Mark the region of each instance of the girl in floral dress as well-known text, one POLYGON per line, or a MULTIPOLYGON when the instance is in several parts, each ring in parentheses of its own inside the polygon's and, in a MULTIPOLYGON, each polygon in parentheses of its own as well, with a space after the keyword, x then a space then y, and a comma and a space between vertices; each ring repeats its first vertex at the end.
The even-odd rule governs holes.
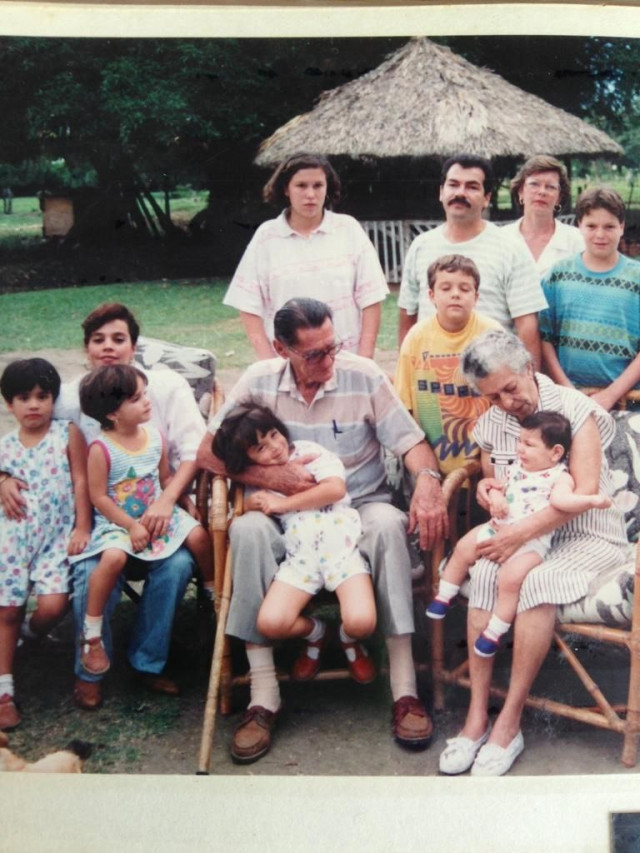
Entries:
POLYGON ((53 365, 44 359, 33 358, 11 362, 0 378, 0 391, 19 426, 0 440, 0 490, 5 479, 15 478, 24 484, 25 516, 16 517, 10 512, 0 512, 0 730, 11 730, 20 723, 20 716, 14 700, 13 659, 21 626, 25 636, 32 638, 46 634, 66 612, 69 587, 69 555, 81 554, 90 537, 91 518, 86 479, 86 446, 81 432, 70 422, 52 420, 54 403, 60 391, 60 377, 53 365), (25 606, 32 586, 36 594, 37 606, 24 626, 25 606))
POLYGON ((341 614, 340 639, 352 677, 360 683, 371 682, 375 676, 374 666, 360 640, 374 632, 376 621, 375 601, 369 567, 358 550, 357 544, 362 532, 359 514, 352 508, 346 491, 344 467, 337 456, 314 442, 304 441, 290 442, 288 429, 268 407, 251 405, 238 407, 229 412, 213 438, 213 453, 224 461, 227 473, 232 477, 252 465, 276 465, 296 461, 304 465, 316 480, 316 485, 300 493, 286 497, 277 493, 264 490, 255 491, 246 498, 243 508, 277 516, 284 529, 286 554, 266 595, 257 617, 258 631, 271 639, 299 637, 306 640, 305 649, 294 665, 292 674, 295 680, 309 680, 318 673, 320 655, 326 639, 326 626, 321 620, 302 615, 302 611, 316 593, 324 588, 337 594, 341 614))
POLYGON ((106 672, 110 665, 102 640, 103 612, 109 597, 130 555, 145 561, 166 559, 184 543, 196 560, 206 589, 213 593, 213 569, 210 538, 204 528, 181 508, 175 506, 169 519, 150 533, 144 513, 166 486, 171 478, 165 443, 159 431, 150 424, 151 405, 146 395, 147 377, 131 365, 114 364, 100 368, 85 376, 80 385, 80 401, 83 412, 100 423, 103 433, 89 445, 88 476, 90 498, 95 510, 94 528, 89 546, 82 558, 100 553, 100 562, 90 578, 83 638, 82 665, 86 671, 96 675, 106 672))

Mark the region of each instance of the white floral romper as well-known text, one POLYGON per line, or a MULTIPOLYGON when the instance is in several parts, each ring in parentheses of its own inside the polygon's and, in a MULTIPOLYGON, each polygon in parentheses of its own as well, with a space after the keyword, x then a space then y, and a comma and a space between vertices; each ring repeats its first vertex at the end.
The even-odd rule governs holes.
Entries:
POLYGON ((32 583, 37 595, 68 593, 69 587, 69 564, 67 549, 74 522, 74 497, 68 458, 69 422, 53 420, 47 433, 36 446, 26 448, 20 440, 18 428, 0 439, 0 470, 27 482, 29 488, 20 493, 27 502, 26 519, 14 521, 0 513, 0 606, 20 607, 26 602, 32 583))
MULTIPOLYGON (((279 580, 314 595, 323 588, 333 591, 346 580, 357 574, 370 573, 370 569, 357 547, 362 531, 359 513, 350 506, 350 498, 346 495, 342 500, 320 509, 289 512, 279 517, 284 530, 286 555, 275 577, 279 580)), ((314 442, 301 440, 293 442, 293 452, 288 461, 293 461, 303 456, 316 454, 317 458, 304 466, 318 481, 333 476, 345 479, 344 466, 337 456, 314 442)))

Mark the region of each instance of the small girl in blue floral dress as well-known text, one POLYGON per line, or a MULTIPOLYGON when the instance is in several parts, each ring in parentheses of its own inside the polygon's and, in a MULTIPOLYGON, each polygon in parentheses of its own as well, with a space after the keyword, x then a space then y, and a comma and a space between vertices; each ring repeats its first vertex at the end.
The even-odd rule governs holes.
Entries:
POLYGON ((317 484, 303 492, 285 497, 277 493, 263 490, 252 492, 245 500, 244 508, 278 516, 284 530, 285 556, 266 595, 257 617, 257 626, 260 633, 272 639, 300 637, 307 641, 304 654, 294 663, 293 676, 296 680, 309 680, 318 673, 320 653, 325 643, 326 626, 320 619, 303 616, 302 611, 314 595, 324 588, 337 594, 342 619, 340 638, 352 677, 361 683, 372 681, 376 673, 364 646, 357 641, 370 635, 376 627, 376 611, 370 569, 356 546, 362 532, 359 513, 351 507, 345 484, 344 466, 337 456, 313 441, 290 441, 288 429, 267 406, 238 406, 229 413, 213 437, 213 453, 224 462, 227 473, 232 477, 252 465, 276 465, 299 460, 314 477, 317 484))
POLYGON ((109 597, 130 556, 146 561, 165 559, 184 544, 195 558, 206 590, 213 591, 213 569, 210 539, 206 530, 184 510, 175 505, 166 519, 150 531, 145 511, 162 493, 166 495, 171 476, 165 443, 159 431, 150 424, 151 405, 146 393, 147 377, 131 365, 116 364, 100 368, 85 376, 80 385, 80 401, 83 412, 100 423, 103 433, 89 445, 88 474, 90 498, 95 510, 94 527, 90 543, 82 558, 101 553, 100 562, 90 577, 83 640, 82 666, 91 674, 102 674, 109 669, 110 663, 102 642, 103 612, 109 597))
POLYGON ((60 377, 53 365, 44 359, 32 358, 9 363, 0 380, 0 390, 19 427, 0 439, 0 488, 7 478, 16 478, 26 485, 21 494, 24 504, 21 508, 0 513, 0 730, 14 729, 21 721, 14 699, 13 660, 30 590, 34 588, 37 599, 36 609, 22 627, 23 634, 32 637, 45 635, 64 614, 67 608, 70 576, 69 555, 80 555, 89 540, 91 523, 86 477, 86 446, 81 432, 67 421, 52 420, 53 408, 60 389, 60 377))

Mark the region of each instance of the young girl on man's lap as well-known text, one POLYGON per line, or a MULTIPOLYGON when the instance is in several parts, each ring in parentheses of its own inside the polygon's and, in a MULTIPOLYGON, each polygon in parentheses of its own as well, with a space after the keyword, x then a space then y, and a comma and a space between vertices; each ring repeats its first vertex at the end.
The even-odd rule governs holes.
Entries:
MULTIPOLYGON (((489 478, 482 481, 488 496, 491 521, 473 529, 458 542, 444 570, 436 597, 426 610, 431 619, 440 619, 445 616, 449 606, 476 559, 476 544, 496 534, 501 524, 511 524, 549 505, 563 512, 580 513, 592 508, 606 508, 612 504, 606 495, 581 495, 574 492, 574 482, 565 463, 571 443, 571 428, 568 420, 557 412, 539 411, 522 420, 517 459, 509 469, 506 483, 489 478)), ((549 549, 552 535, 546 534, 526 543, 501 566, 498 575, 498 596, 495 610, 486 629, 475 642, 474 652, 483 657, 493 657, 502 636, 507 633, 516 615, 520 589, 528 573, 543 561, 549 549)))
POLYGON ((53 365, 43 359, 32 358, 11 362, 2 374, 0 388, 7 405, 19 424, 17 429, 0 439, 0 489, 5 479, 16 478, 27 485, 22 494, 26 503, 25 518, 14 518, 0 511, 0 729, 13 729, 20 723, 20 717, 14 701, 13 660, 21 626, 23 635, 32 638, 45 635, 66 612, 70 577, 69 556, 81 554, 89 540, 91 525, 91 511, 87 490, 85 441, 79 430, 67 421, 52 421, 54 403, 60 391, 60 377, 53 365), (23 623, 28 596, 33 586, 37 604, 29 620, 23 623))
POLYGON ((109 669, 110 663, 102 642, 103 613, 108 599, 130 556, 146 561, 165 559, 184 544, 196 560, 205 588, 213 592, 213 569, 210 539, 205 529, 182 509, 175 505, 169 519, 152 526, 145 516, 147 508, 162 495, 178 501, 182 495, 171 493, 171 476, 164 439, 158 430, 150 424, 151 405, 146 395, 147 377, 131 365, 115 364, 99 368, 84 377, 80 385, 80 401, 83 412, 99 422, 103 430, 99 438, 90 444, 88 462, 89 493, 95 512, 95 523, 90 545, 85 556, 100 553, 100 562, 90 577, 83 640, 82 665, 87 672, 100 675, 109 669))
POLYGON ((214 454, 224 460, 227 473, 232 477, 252 465, 282 465, 295 460, 302 461, 318 483, 305 491, 289 496, 263 490, 248 494, 244 508, 278 516, 284 530, 286 554, 267 592, 257 618, 258 631, 269 639, 302 638, 306 640, 306 652, 294 663, 293 676, 295 680, 309 680, 318 673, 320 654, 326 639, 326 626, 321 620, 303 615, 302 611, 317 592, 324 588, 335 592, 339 602, 342 621, 340 637, 352 677, 361 683, 372 681, 376 673, 364 647, 358 641, 373 633, 376 623, 376 609, 369 567, 356 546, 362 533, 359 513, 351 507, 345 484, 344 467, 338 457, 314 442, 304 441, 291 442, 287 428, 267 406, 248 405, 237 407, 228 414, 213 438, 214 454))

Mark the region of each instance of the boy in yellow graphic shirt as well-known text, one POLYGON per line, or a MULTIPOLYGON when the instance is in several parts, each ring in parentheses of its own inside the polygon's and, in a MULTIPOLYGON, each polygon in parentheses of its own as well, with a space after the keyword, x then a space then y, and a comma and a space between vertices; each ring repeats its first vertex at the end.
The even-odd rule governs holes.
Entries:
POLYGON ((480 281, 479 271, 473 261, 461 255, 449 255, 438 258, 428 269, 429 296, 436 308, 436 315, 416 324, 403 341, 396 370, 395 387, 398 394, 424 432, 437 457, 441 473, 445 475, 481 454, 471 434, 476 421, 489 407, 489 402, 471 389, 460 371, 460 355, 470 342, 489 329, 501 328, 498 322, 475 311, 480 281))

